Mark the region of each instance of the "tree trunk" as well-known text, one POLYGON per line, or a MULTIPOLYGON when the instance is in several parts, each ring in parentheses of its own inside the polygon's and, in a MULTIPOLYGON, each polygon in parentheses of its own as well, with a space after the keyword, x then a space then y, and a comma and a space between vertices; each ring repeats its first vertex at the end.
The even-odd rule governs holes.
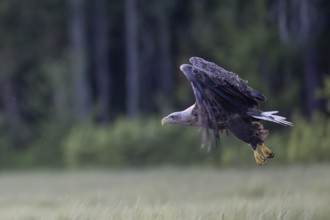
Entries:
POLYGON ((161 91, 162 104, 165 108, 165 110, 172 106, 172 100, 171 96, 173 83, 171 67, 171 53, 170 49, 171 47, 170 38, 169 23, 166 11, 166 8, 162 7, 162 1, 158 1, 158 30, 159 38, 160 70, 160 77, 158 77, 161 91))
POLYGON ((110 91, 111 83, 110 73, 108 63, 109 59, 108 50, 108 42, 109 36, 108 21, 106 4, 106 0, 99 0, 93 2, 94 6, 94 32, 95 52, 94 56, 95 60, 95 69, 97 89, 97 99, 99 111, 99 119, 102 121, 108 121, 110 117, 110 99, 111 95, 110 91))
POLYGON ((68 0, 69 2, 70 16, 69 27, 71 56, 72 60, 73 84, 73 99, 74 111, 73 115, 77 120, 81 120, 89 115, 91 102, 90 101, 90 88, 88 82, 87 76, 87 72, 86 35, 86 29, 84 11, 84 0, 68 0))
POLYGON ((320 84, 320 78, 319 69, 320 69, 318 60, 317 43, 320 33, 323 28, 323 19, 321 10, 316 6, 317 1, 305 0, 301 1, 300 8, 300 13, 302 28, 302 32, 305 37, 304 41, 302 45, 303 51, 303 71, 305 100, 305 110, 308 117, 311 117, 314 112, 320 110, 321 106, 315 95, 316 91, 320 84))
POLYGON ((56 120, 60 120, 62 122, 67 122, 70 118, 72 111, 69 100, 69 94, 68 90, 67 77, 68 73, 65 68, 66 68, 65 64, 61 63, 48 63, 47 65, 48 69, 45 70, 50 73, 49 74, 49 78, 52 86, 53 106, 56 120))
POLYGON ((127 113, 129 117, 133 117, 137 116, 138 112, 139 104, 139 62, 138 55, 139 57, 138 48, 138 31, 137 0, 125 0, 125 16, 126 38, 126 97, 126 107, 127 113))
POLYGON ((316 99, 315 94, 318 87, 320 83, 320 77, 318 69, 319 69, 318 63, 317 52, 315 44, 316 43, 310 42, 306 47, 304 51, 303 64, 303 76, 304 82, 305 110, 308 117, 311 117, 315 111, 319 110, 321 106, 320 105, 320 101, 316 99))
POLYGON ((7 122, 17 123, 21 120, 20 109, 19 111, 19 106, 16 99, 16 94, 15 94, 12 80, 5 73, 4 75, 0 75, 0 84, 1 94, 2 104, 4 111, 5 118, 9 121, 7 122))
POLYGON ((16 93, 15 86, 10 76, 5 74, 0 76, 0 98, 2 102, 4 116, 5 134, 9 141, 12 148, 22 148, 22 147, 26 141, 27 137, 26 132, 28 128, 24 122, 24 118, 21 112, 21 107, 16 97, 16 93))
POLYGON ((283 0, 279 2, 278 9, 278 17, 279 31, 282 42, 292 47, 296 47, 297 51, 302 51, 302 63, 303 83, 304 103, 305 111, 308 117, 312 116, 313 112, 320 109, 320 103, 315 96, 315 92, 320 83, 319 64, 317 57, 317 42, 324 24, 323 19, 323 14, 320 8, 317 7, 318 0, 299 0, 301 1, 291 0, 289 1, 283 0))
POLYGON ((144 24, 141 31, 141 49, 139 52, 139 59, 140 67, 139 65, 140 77, 144 80, 140 82, 141 105, 140 110, 141 108, 146 115, 155 111, 155 104, 154 99, 158 90, 155 89, 156 85, 155 85, 158 81, 160 71, 160 67, 159 63, 160 61, 159 56, 155 56, 159 50, 154 34, 157 30, 157 28, 151 25, 148 19, 143 18, 145 19, 144 24))

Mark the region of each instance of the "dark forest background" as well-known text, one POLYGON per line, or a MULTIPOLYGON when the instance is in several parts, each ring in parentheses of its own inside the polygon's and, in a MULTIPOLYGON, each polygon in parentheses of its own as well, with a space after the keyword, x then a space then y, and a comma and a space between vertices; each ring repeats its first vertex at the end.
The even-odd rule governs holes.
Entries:
POLYGON ((192 56, 200 56, 238 74, 249 81, 249 85, 263 92, 269 101, 261 104, 263 110, 279 110, 281 115, 287 116, 296 126, 289 129, 266 123, 266 127, 273 129, 268 143, 278 152, 276 160, 283 162, 309 161, 313 162, 330 161, 329 115, 330 109, 330 2, 325 0, 229 0, 225 1, 215 0, 202 1, 198 0, 126 0, 122 1, 108 0, 62 0, 1 0, 0 5, 0 162, 1 168, 46 166, 59 167, 87 165, 116 166, 139 166, 169 163, 182 164, 200 163, 205 164, 223 164, 253 162, 252 154, 246 146, 225 135, 219 148, 215 148, 210 154, 200 149, 199 133, 194 128, 160 127, 161 117, 175 110, 181 110, 195 102, 190 85, 178 68, 192 56))

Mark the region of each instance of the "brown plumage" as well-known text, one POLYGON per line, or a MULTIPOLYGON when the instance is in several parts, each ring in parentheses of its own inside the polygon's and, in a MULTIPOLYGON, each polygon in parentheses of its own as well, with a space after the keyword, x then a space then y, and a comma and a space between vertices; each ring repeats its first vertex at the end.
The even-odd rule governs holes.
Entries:
POLYGON ((284 117, 276 115, 277 111, 263 112, 258 109, 258 102, 266 100, 265 96, 259 92, 248 86, 246 81, 241 79, 239 76, 222 68, 215 64, 198 57, 193 57, 189 60, 192 64, 183 64, 180 68, 191 83, 194 92, 196 103, 184 111, 173 113, 163 119, 162 124, 168 123, 177 124, 198 126, 202 129, 203 144, 211 149, 210 132, 211 128, 217 144, 220 138, 220 134, 221 130, 226 130, 233 134, 239 139, 249 144, 254 151, 254 154, 258 164, 263 165, 267 161, 256 151, 257 145, 261 146, 262 151, 266 157, 273 157, 271 151, 262 144, 269 133, 259 121, 266 120, 280 124, 292 126, 292 123, 287 121, 284 117))

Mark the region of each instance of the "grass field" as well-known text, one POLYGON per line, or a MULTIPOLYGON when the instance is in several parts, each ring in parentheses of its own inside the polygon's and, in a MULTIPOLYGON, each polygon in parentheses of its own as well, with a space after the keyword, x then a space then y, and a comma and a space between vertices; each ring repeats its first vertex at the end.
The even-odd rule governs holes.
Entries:
POLYGON ((330 219, 330 165, 315 165, 311 166, 275 167, 270 166, 258 167, 209 169, 195 168, 166 168, 135 170, 102 170, 68 171, 0 172, 0 219, 74 219, 78 220, 97 219, 145 219, 149 220, 178 219, 221 219, 225 220, 238 219, 300 219, 330 219))

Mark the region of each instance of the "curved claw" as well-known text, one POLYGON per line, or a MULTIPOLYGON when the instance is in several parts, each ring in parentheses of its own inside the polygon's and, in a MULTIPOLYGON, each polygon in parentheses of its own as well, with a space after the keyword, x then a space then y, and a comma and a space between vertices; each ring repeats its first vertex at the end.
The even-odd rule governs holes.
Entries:
POLYGON ((257 150, 254 150, 254 156, 257 164, 261 166, 265 165, 267 162, 265 158, 265 157, 260 154, 259 153, 257 150))
POLYGON ((261 150, 263 154, 266 158, 274 158, 274 153, 272 153, 272 151, 267 147, 263 144, 261 145, 260 146, 261 150))

